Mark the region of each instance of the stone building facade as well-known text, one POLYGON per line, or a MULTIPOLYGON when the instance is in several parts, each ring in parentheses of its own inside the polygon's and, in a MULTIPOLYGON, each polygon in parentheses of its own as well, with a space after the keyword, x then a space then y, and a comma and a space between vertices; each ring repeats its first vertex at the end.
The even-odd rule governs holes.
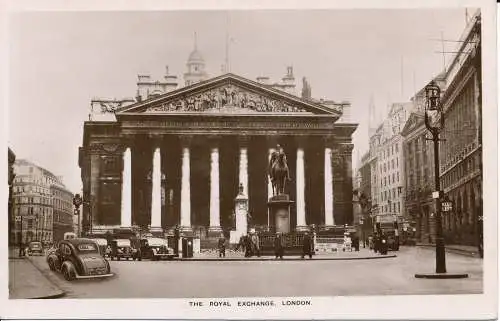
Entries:
MULTIPOLYGON (((285 190, 295 202, 291 209, 291 227, 298 228, 313 224, 321 226, 352 224, 352 134, 358 125, 339 121, 344 109, 348 111, 349 103, 320 102, 290 94, 294 71, 289 67, 286 79, 287 90, 268 84, 266 77, 253 81, 230 73, 197 81, 186 78, 186 86, 155 96, 142 98, 127 106, 115 105, 111 111, 105 107, 99 113, 112 114, 114 120, 102 121, 95 115, 84 126, 84 136, 79 158, 83 188, 83 219, 84 233, 103 233, 117 227, 128 227, 166 232, 177 226, 185 233, 230 230, 233 226, 234 201, 241 183, 249 202, 249 226, 267 226, 268 218, 267 202, 271 194, 267 174, 270 154, 279 143, 286 153, 291 179, 285 190)), ((199 68, 202 61, 199 51, 195 57, 199 68)), ((194 71, 189 64, 187 74, 194 71)))
POLYGON ((53 217, 53 239, 57 241, 63 239, 64 233, 69 232, 74 232, 73 225, 73 216, 74 216, 72 203, 73 195, 69 190, 68 191, 59 179, 52 184, 50 188, 52 197, 53 217))
POLYGON ((404 185, 403 142, 401 134, 404 125, 410 114, 416 107, 413 101, 405 103, 393 103, 384 122, 373 132, 370 138, 370 146, 369 157, 366 158, 366 162, 370 163, 371 187, 372 215, 377 216, 384 220, 389 216, 395 217, 400 222, 406 220, 405 210, 404 185))
POLYGON ((445 128, 441 136, 447 143, 440 145, 440 174, 441 188, 453 203, 454 210, 445 217, 444 231, 449 242, 475 245, 481 242, 482 235, 482 121, 481 40, 481 17, 478 11, 472 18, 463 33, 457 55, 453 59, 449 66, 445 77, 446 87, 442 97, 442 102, 444 110, 445 128))
POLYGON ((12 195, 13 189, 13 182, 15 177, 14 168, 14 164, 16 157, 15 153, 8 147, 8 186, 9 190, 8 201, 8 233, 9 245, 13 244, 13 239, 11 238, 13 226, 15 220, 13 212, 13 199, 12 195))
MULTIPOLYGON (((14 170, 15 176, 12 187, 13 205, 12 216, 22 218, 14 224, 10 237, 11 241, 18 245, 20 239, 24 243, 36 240, 48 243, 54 242, 59 226, 59 218, 64 221, 71 220, 73 214, 70 208, 60 209, 59 205, 60 199, 58 194, 54 194, 54 189, 57 189, 66 196, 62 197, 66 199, 71 194, 64 186, 60 177, 56 176, 47 170, 27 160, 20 159, 15 161, 14 166, 14 170), (58 220, 54 218, 54 213, 57 213, 58 220)), ((67 231, 72 231, 71 225, 67 231)))
POLYGON ((403 137, 403 143, 405 178, 405 200, 406 212, 411 225, 416 228, 416 236, 419 241, 425 243, 433 242, 435 238, 434 201, 432 198, 432 191, 434 191, 434 153, 432 141, 427 140, 430 136, 424 124, 424 114, 418 111, 411 114, 401 134, 403 137))

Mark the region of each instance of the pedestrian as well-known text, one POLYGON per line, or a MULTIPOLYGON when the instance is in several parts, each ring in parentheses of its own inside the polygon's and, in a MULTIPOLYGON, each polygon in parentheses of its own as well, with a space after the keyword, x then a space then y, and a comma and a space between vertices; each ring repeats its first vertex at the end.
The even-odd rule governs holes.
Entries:
POLYGON ((255 230, 256 229, 251 229, 250 234, 251 232, 251 239, 252 253, 258 255, 256 256, 260 257, 260 240, 258 235, 255 230))
POLYGON ((174 249, 174 255, 177 256, 178 256, 179 252, 179 244, 180 234, 179 227, 177 224, 174 229, 174 245, 173 243, 174 249))
POLYGON ((221 235, 219 239, 218 238, 218 243, 219 257, 223 257, 225 258, 226 240, 222 232, 221 235))
POLYGON ((253 256, 253 251, 251 238, 249 234, 245 235, 244 238, 243 242, 244 242, 245 257, 249 257, 253 256))
POLYGON ((276 235, 274 242, 275 256, 275 257, 277 260, 279 256, 280 259, 283 259, 285 243, 284 245, 284 238, 280 232, 277 232, 276 235))
POLYGON ((25 251, 24 251, 25 249, 24 244, 21 242, 19 246, 19 257, 21 257, 25 256, 25 251))
POLYGON ((312 240, 308 232, 305 232, 303 239, 302 246, 302 254, 301 258, 304 259, 304 258, 307 254, 311 260, 312 258, 312 240))

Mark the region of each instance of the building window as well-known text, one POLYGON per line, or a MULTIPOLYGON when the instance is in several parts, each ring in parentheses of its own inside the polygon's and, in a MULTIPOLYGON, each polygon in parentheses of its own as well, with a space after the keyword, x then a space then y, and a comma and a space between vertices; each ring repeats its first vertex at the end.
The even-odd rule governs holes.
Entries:
POLYGON ((397 176, 397 182, 399 182, 399 172, 395 173, 397 174, 396 178, 397 176))

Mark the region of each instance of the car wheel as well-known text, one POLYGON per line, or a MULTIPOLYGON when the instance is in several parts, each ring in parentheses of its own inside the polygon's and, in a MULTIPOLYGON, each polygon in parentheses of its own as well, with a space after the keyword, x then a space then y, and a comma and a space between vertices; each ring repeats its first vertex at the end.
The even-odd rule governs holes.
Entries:
POLYGON ((138 261, 142 261, 142 257, 141 259, 139 256, 138 261))
POLYGON ((117 261, 120 261, 120 257, 116 257, 117 261))
POLYGON ((125 258, 127 259, 128 262, 130 258, 129 257, 125 258))

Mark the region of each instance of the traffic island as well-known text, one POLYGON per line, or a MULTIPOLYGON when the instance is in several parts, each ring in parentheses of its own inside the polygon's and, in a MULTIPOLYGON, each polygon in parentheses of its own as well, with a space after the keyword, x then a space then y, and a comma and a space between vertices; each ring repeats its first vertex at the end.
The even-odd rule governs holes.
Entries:
POLYGON ((468 278, 468 274, 464 273, 423 273, 419 274, 415 274, 415 278, 434 279, 457 279, 468 278))
POLYGON ((44 276, 38 268, 34 266, 30 259, 23 258, 21 259, 9 259, 9 299, 50 299, 63 297, 66 293, 63 291, 44 276))

